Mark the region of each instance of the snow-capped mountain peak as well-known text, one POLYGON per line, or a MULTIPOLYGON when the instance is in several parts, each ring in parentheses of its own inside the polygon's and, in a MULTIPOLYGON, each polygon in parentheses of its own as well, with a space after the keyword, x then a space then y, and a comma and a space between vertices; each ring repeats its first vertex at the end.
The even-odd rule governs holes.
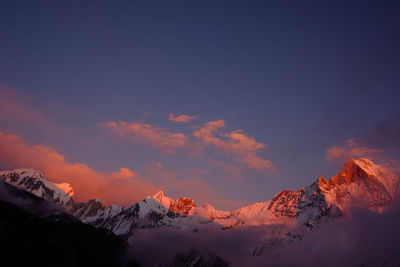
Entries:
POLYGON ((30 192, 39 197, 43 198, 56 204, 65 207, 71 206, 73 202, 72 198, 74 193, 70 184, 66 183, 57 184, 52 182, 42 173, 36 169, 16 169, 9 171, 0 171, 0 179, 2 179, 6 182, 19 188, 30 192))
POLYGON ((181 229, 198 230, 209 223, 215 223, 224 228, 251 225, 262 225, 279 224, 291 227, 292 237, 300 236, 304 231, 318 229, 321 222, 326 222, 335 217, 348 213, 351 208, 360 204, 374 211, 383 211, 395 198, 399 192, 399 177, 368 159, 361 158, 357 160, 349 158, 340 172, 328 180, 321 176, 309 186, 304 187, 298 190, 284 190, 275 195, 272 200, 251 204, 233 211, 220 211, 208 203, 201 206, 196 206, 195 201, 189 198, 172 199, 160 191, 154 195, 134 204, 127 208, 115 205, 105 208, 98 199, 93 199, 83 203, 74 203, 72 199, 73 191, 69 184, 55 184, 51 182, 41 173, 37 170, 31 169, 21 169, 10 171, 0 172, 0 178, 9 183, 43 198, 51 200, 82 221, 100 228, 108 229, 119 235, 129 238, 135 229, 168 226, 176 227, 181 229))
POLYGON ((174 200, 170 198, 165 196, 163 192, 163 191, 160 190, 160 191, 151 197, 146 197, 148 198, 152 198, 156 200, 160 203, 166 208, 169 209, 170 206, 173 201, 174 200))
POLYGON ((162 204, 165 208, 177 214, 185 215, 185 216, 189 214, 190 211, 196 207, 194 200, 185 197, 181 198, 175 200, 164 195, 163 191, 159 191, 159 192, 151 197, 146 198, 148 199, 151 198, 157 201, 162 204))
POLYGON ((392 198, 393 199, 397 198, 397 194, 396 194, 399 190, 399 177, 393 173, 381 166, 374 163, 370 160, 365 158, 361 158, 357 160, 354 160, 355 164, 356 164, 361 168, 370 176, 372 176, 379 180, 385 187, 388 192, 392 198))
POLYGON ((399 191, 399 177, 388 170, 372 162, 371 160, 363 158, 356 160, 350 157, 344 165, 343 169, 336 175, 328 180, 321 178, 318 180, 319 187, 323 193, 326 201, 330 205, 336 205, 343 212, 348 212, 350 208, 356 204, 365 206, 372 210, 381 211, 385 209, 396 197, 399 191))
POLYGON ((55 183, 53 184, 62 190, 68 195, 72 198, 73 198, 74 194, 74 193, 73 189, 69 183, 58 183, 60 184, 55 183))

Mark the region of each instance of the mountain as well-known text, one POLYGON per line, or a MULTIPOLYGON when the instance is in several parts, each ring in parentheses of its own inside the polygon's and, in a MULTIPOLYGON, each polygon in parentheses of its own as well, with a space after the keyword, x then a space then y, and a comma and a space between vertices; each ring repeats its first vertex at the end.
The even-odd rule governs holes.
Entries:
POLYGON ((159 191, 158 193, 151 197, 156 200, 169 210, 174 213, 183 215, 187 215, 191 212, 190 211, 197 207, 194 201, 194 200, 185 197, 180 199, 174 200, 168 197, 166 197, 162 191, 159 191))
POLYGON ((105 208, 98 199, 93 199, 83 203, 74 203, 73 198, 73 191, 67 184, 62 186, 53 183, 37 170, 27 169, 22 169, 0 172, 0 177, 6 182, 28 191, 47 200, 51 200, 57 205, 80 220, 96 227, 109 230, 129 240, 135 229, 160 227, 167 226, 192 231, 197 231, 209 224, 214 224, 223 229, 243 226, 266 225, 283 225, 290 226, 290 230, 284 234, 289 240, 299 238, 306 231, 313 231, 319 228, 320 224, 349 212, 351 208, 362 206, 376 212, 383 212, 395 199, 400 190, 399 177, 382 167, 365 158, 357 159, 349 158, 340 172, 329 180, 321 176, 310 185, 295 191, 287 190, 280 191, 272 200, 252 204, 233 211, 219 211, 209 203, 198 207, 194 200, 188 198, 172 199, 164 195, 162 191, 128 207, 113 205, 105 208))
POLYGON ((0 179, 23 190, 25 190, 35 195, 44 199, 52 202, 67 209, 71 208, 74 205, 72 200, 74 193, 72 187, 67 183, 62 183, 60 184, 54 183, 47 179, 39 170, 33 169, 15 169, 11 171, 0 171, 0 179))
POLYGON ((346 162, 342 170, 335 176, 328 180, 322 177, 318 181, 319 186, 325 197, 328 204, 335 205, 344 212, 348 212, 349 209, 356 204, 363 205, 374 211, 382 211, 395 199, 399 191, 399 177, 382 167, 373 163, 371 160, 363 158, 358 160, 349 158, 346 162))
POLYGON ((356 160, 350 157, 346 162, 342 170, 335 176, 328 180, 321 176, 313 183, 309 186, 295 191, 288 190, 284 190, 277 194, 272 200, 264 202, 252 204, 232 212, 230 217, 235 217, 244 224, 254 222, 255 219, 259 219, 259 222, 267 223, 269 219, 284 217, 293 218, 311 228, 313 221, 331 217, 337 217, 344 213, 348 213, 350 209, 359 206, 363 206, 373 211, 382 211, 387 208, 389 204, 395 200, 400 188, 399 177, 393 173, 367 159, 363 158, 356 160))
MULTIPOLYGON (((103 229, 99 229, 81 222, 51 203, 30 193, 0 181, 0 241, 0 248, 3 266, 91 266, 121 266, 121 262, 129 245, 124 240, 110 232, 103 229)), ((131 256, 124 266, 139 266, 131 256)))
MULTIPOLYGON (((51 266, 58 260, 65 258, 66 266, 85 265, 108 266, 119 266, 114 260, 122 258, 121 254, 130 243, 130 249, 144 246, 145 256, 129 252, 135 257, 128 257, 130 266, 137 266, 135 258, 155 255, 165 249, 163 243, 177 238, 176 245, 186 247, 186 251, 177 251, 162 260, 158 266, 226 266, 230 255, 215 255, 213 250, 205 250, 184 245, 190 239, 193 244, 205 237, 216 241, 219 247, 239 246, 243 242, 247 242, 240 249, 245 256, 266 255, 277 249, 304 242, 298 242, 326 229, 326 226, 333 225, 336 218, 351 218, 353 208, 364 208, 375 214, 384 213, 398 198, 400 187, 399 176, 365 158, 357 159, 349 158, 338 174, 328 179, 321 176, 310 185, 296 190, 284 190, 275 195, 271 200, 251 204, 232 211, 218 210, 210 204, 198 205, 190 198, 171 199, 161 191, 127 207, 115 205, 105 207, 99 199, 91 199, 85 202, 74 202, 72 187, 68 184, 57 184, 52 182, 38 170, 30 169, 19 169, 0 172, 0 214, 5 215, 0 217, 0 238, 10 244, 0 246, 1 250, 9 256, 22 249, 28 249, 27 258, 33 258, 44 250, 51 250, 52 255, 33 260, 36 265, 51 266), (149 233, 154 233, 155 240, 148 240, 149 233), (26 240, 26 247, 21 248, 22 244, 19 240, 26 240), (99 253, 99 258, 92 259, 99 253)), ((15 266, 27 265, 28 261, 16 257, 15 266)), ((312 247, 320 245, 312 243, 312 247)))

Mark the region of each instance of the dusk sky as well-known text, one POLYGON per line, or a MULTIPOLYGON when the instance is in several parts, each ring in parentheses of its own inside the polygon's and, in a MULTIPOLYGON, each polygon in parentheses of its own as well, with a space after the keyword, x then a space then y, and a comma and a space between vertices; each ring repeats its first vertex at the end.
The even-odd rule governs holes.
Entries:
POLYGON ((247 204, 270 199, 282 189, 296 190, 313 182, 320 176, 331 177, 339 171, 347 157, 368 157, 400 174, 400 1, 146 1, 124 0, 84 1, 14 1, 2 0, 0 7, 0 169, 25 168, 38 168, 56 182, 70 182, 75 191, 75 199, 82 200, 97 197, 106 203, 129 204, 163 190, 170 198, 191 197, 199 204, 208 202, 220 209, 235 209, 247 204))

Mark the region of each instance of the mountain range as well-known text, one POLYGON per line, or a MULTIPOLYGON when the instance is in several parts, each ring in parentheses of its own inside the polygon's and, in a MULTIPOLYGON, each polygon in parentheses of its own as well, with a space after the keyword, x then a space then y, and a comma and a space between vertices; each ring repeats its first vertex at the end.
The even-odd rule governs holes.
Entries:
MULTIPOLYGON (((135 232, 141 229, 156 229, 164 227, 191 233, 203 233, 211 226, 224 231, 248 227, 262 226, 266 229, 248 250, 249 255, 261 255, 266 248, 301 241, 304 235, 317 231, 323 225, 337 218, 349 216, 352 209, 357 208, 367 209, 374 213, 381 213, 388 209, 392 203, 396 202, 400 189, 400 181, 398 176, 390 171, 366 158, 355 159, 349 158, 345 163, 343 169, 336 175, 328 179, 321 176, 310 185, 295 191, 284 190, 275 195, 271 200, 252 204, 230 211, 224 211, 218 210, 210 204, 199 206, 191 198, 170 199, 161 191, 127 207, 116 205, 105 207, 99 199, 92 199, 85 202, 75 202, 73 188, 67 183, 58 184, 54 183, 38 170, 32 169, 17 169, 0 172, 0 178, 7 185, 30 193, 37 197, 46 201, 51 207, 56 207, 53 215, 62 216, 77 221, 83 225, 89 225, 101 231, 108 231, 125 242, 135 245, 135 232), (274 230, 269 231, 268 225, 274 230)), ((196 258, 193 254, 189 259, 196 258)))

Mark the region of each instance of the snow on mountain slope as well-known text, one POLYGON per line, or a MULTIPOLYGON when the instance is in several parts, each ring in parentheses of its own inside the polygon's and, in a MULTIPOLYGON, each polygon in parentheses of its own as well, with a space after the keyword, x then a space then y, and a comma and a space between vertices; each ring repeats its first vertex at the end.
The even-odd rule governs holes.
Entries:
POLYGON ((295 191, 288 190, 284 190, 277 194, 272 200, 264 202, 256 203, 246 206, 234 211, 219 211, 210 205, 206 205, 202 207, 197 207, 188 215, 198 215, 221 225, 226 228, 237 226, 279 224, 293 224, 297 225, 293 231, 297 233, 307 229, 311 230, 318 228, 319 222, 325 222, 331 218, 340 216, 344 213, 348 213, 352 207, 356 207, 362 205, 374 211, 381 211, 387 207, 396 196, 399 191, 399 177, 389 171, 367 159, 363 159, 356 160, 349 158, 346 162, 342 170, 335 176, 328 180, 323 177, 318 178, 315 182, 308 186, 295 191))
POLYGON ((270 201, 260 202, 255 203, 244 207, 239 208, 236 212, 237 215, 242 218, 249 218, 267 216, 271 214, 269 209, 268 208, 270 205, 271 201, 269 200, 270 201))
POLYGON ((16 169, 9 171, 0 171, 0 179, 3 179, 5 182, 32 193, 33 194, 46 200, 53 202, 58 205, 69 209, 73 204, 72 198, 74 194, 71 186, 67 183, 57 184, 52 182, 44 175, 39 171, 35 169, 16 169))
POLYGON ((101 204, 100 200, 96 199, 92 199, 88 201, 80 203, 76 203, 74 209, 70 210, 70 214, 71 213, 76 217, 80 219, 84 222, 95 220, 105 211, 105 207, 101 204))
POLYGON ((183 215, 188 215, 192 209, 196 208, 196 204, 195 204, 194 200, 185 197, 180 199, 174 200, 168 197, 166 197, 162 191, 159 191, 159 192, 151 197, 160 203, 166 208, 175 213, 183 215))
POLYGON ((382 183, 392 199, 395 199, 400 188, 399 187, 399 177, 393 173, 379 165, 374 164, 371 160, 365 158, 361 158, 358 160, 353 160, 356 165, 362 169, 371 177, 375 177, 378 181, 382 183))
MULTIPOLYGON (((197 207, 191 211, 188 215, 191 216, 196 216, 199 218, 198 223, 201 224, 214 222, 224 228, 229 228, 233 226, 241 224, 240 223, 240 221, 235 217, 231 211, 224 211, 218 210, 210 204, 208 203, 207 203, 203 205, 198 207, 197 207)), ((196 229, 200 228, 201 227, 197 226, 196 229)))
MULTIPOLYGON (((171 204, 174 200, 164 195, 163 191, 159 191, 159 192, 151 197, 152 198, 156 200, 164 206, 165 208, 169 209, 169 208, 171 204)), ((146 197, 149 198, 150 198, 150 196, 146 197)))
POLYGON ((138 228, 149 228, 163 226, 172 226, 176 221, 176 214, 173 213, 156 200, 152 198, 148 198, 140 202, 134 204, 128 208, 118 208, 118 206, 112 206, 104 211, 106 215, 108 211, 108 215, 100 216, 94 221, 89 223, 99 228, 104 228, 112 231, 116 234, 128 238, 132 235, 133 231, 138 228))
POLYGON ((346 162, 342 170, 335 176, 328 180, 322 177, 318 181, 319 187, 325 196, 326 202, 330 205, 336 205, 342 212, 347 213, 352 207, 363 206, 375 211, 382 211, 395 199, 399 189, 399 177, 389 171, 367 159, 363 159, 356 160, 349 158, 346 162))
POLYGON ((284 190, 279 193, 271 200, 252 204, 233 211, 221 211, 209 204, 197 207, 194 200, 187 198, 173 199, 168 197, 161 191, 150 197, 127 208, 115 204, 105 208, 98 199, 93 199, 83 203, 74 203, 72 199, 73 193, 72 188, 67 184, 57 185, 51 182, 37 170, 29 169, 22 169, 5 172, 0 172, 0 178, 9 183, 45 199, 51 200, 84 222, 100 228, 106 228, 119 235, 129 238, 135 229, 167 226, 196 231, 208 224, 215 224, 223 228, 256 225, 275 225, 279 224, 288 226, 292 229, 288 236, 293 237, 299 236, 305 231, 318 229, 320 223, 326 222, 331 219, 348 213, 351 208, 362 205, 374 211, 382 211, 395 199, 400 189, 399 177, 391 172, 367 159, 362 158, 357 160, 349 158, 340 172, 328 180, 320 176, 315 182, 308 186, 295 191, 284 190))

